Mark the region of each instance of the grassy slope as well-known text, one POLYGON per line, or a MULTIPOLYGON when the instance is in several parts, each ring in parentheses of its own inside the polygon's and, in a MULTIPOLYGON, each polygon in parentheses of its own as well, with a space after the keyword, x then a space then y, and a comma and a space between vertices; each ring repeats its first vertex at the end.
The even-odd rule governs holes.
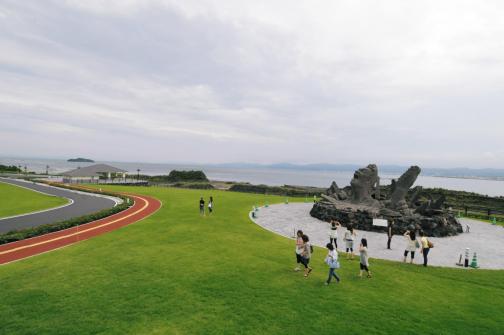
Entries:
POLYGON ((0 218, 5 217, 27 213, 35 211, 57 207, 67 203, 68 201, 62 198, 50 196, 35 192, 19 187, 0 182, 0 218))
MULTIPOLYGON (((292 272, 294 256, 293 242, 264 230, 248 221, 247 213, 251 206, 264 196, 226 192, 151 188, 130 188, 131 191, 154 195, 165 204, 155 215, 141 222, 79 244, 9 265, 0 267, 0 334, 97 334, 226 334, 249 333, 263 334, 326 333, 357 334, 496 334, 504 330, 504 271, 465 271, 457 269, 425 268, 384 261, 371 260, 374 279, 357 279, 358 262, 342 260, 342 284, 326 287, 322 285, 327 273, 323 260, 325 253, 321 248, 314 251, 314 274, 305 281, 301 274, 292 272), (199 218, 197 204, 200 194, 214 196, 216 213, 211 217, 199 218)), ((284 200, 269 196, 270 202, 284 200)))

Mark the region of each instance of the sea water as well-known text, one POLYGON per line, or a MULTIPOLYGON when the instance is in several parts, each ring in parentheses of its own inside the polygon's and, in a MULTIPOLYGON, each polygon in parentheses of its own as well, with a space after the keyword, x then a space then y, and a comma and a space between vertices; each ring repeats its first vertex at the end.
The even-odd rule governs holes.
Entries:
MULTIPOLYGON (((0 164, 7 165, 26 166, 28 171, 44 173, 49 165, 49 172, 55 174, 99 163, 108 164, 126 170, 133 176, 137 174, 137 168, 141 174, 150 175, 167 175, 172 170, 203 170, 209 179, 213 180, 226 181, 249 182, 253 184, 264 184, 273 186, 284 185, 297 185, 304 186, 329 187, 333 180, 341 187, 348 186, 354 173, 350 171, 319 171, 267 168, 233 168, 217 167, 208 165, 188 164, 141 163, 127 162, 114 162, 98 161, 94 163, 70 162, 64 160, 52 159, 18 158, 0 157, 0 164)), ((420 175, 415 184, 425 187, 436 187, 454 190, 473 192, 491 196, 504 196, 504 181, 477 179, 455 178, 424 176, 420 175)), ((390 184, 391 180, 398 177, 397 175, 386 175, 380 174, 382 185, 390 184)))

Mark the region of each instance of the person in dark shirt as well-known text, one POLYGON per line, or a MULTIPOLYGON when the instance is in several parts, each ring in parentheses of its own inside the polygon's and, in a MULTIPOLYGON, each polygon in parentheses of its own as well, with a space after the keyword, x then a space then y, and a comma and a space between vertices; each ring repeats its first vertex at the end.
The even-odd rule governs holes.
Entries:
POLYGON ((200 215, 205 215, 205 202, 203 198, 204 197, 201 197, 199 203, 200 215))
POLYGON ((391 249, 391 242, 393 234, 392 229, 393 229, 394 221, 392 220, 388 222, 387 233, 388 238, 387 245, 387 249, 391 249))

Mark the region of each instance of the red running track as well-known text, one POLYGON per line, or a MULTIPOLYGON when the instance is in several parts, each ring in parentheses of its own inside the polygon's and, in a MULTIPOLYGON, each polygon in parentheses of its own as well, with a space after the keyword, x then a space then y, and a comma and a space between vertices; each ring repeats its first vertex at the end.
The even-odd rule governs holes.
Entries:
POLYGON ((36 255, 50 251, 112 231, 146 218, 158 210, 161 206, 161 202, 153 197, 134 195, 127 194, 135 200, 133 206, 121 212, 102 219, 78 226, 63 230, 27 239, 2 245, 0 245, 0 264, 4 264, 36 255))

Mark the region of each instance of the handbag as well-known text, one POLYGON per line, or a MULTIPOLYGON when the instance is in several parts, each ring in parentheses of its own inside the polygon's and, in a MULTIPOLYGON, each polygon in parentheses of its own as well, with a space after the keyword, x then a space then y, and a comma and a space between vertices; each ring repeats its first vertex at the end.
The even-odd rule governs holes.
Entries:
POLYGON ((433 248, 434 246, 434 245, 429 239, 428 242, 428 246, 429 248, 433 248))
POLYGON ((340 268, 340 264, 338 260, 335 260, 330 257, 327 257, 326 260, 326 264, 331 268, 338 269, 340 268))
POLYGON ((420 247, 420 243, 417 241, 415 241, 415 247, 418 248, 420 247))

